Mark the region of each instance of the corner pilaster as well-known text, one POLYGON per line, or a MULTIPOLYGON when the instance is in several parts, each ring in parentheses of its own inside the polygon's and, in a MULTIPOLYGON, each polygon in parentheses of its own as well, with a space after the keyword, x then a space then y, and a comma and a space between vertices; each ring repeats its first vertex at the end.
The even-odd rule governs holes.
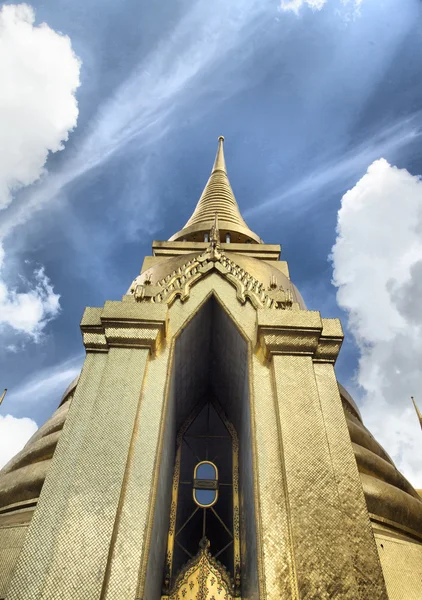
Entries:
POLYGON ((168 310, 166 304, 151 304, 127 303, 115 301, 107 301, 103 308, 86 307, 81 323, 81 328, 85 348, 87 352, 108 352, 111 347, 147 349, 154 354, 165 337, 167 322, 167 314, 168 310))
POLYGON ((322 319, 317 311, 278 311, 261 309, 257 315, 257 332, 258 344, 266 359, 273 381, 273 389, 278 425, 280 463, 283 473, 285 502, 290 542, 290 556, 294 564, 290 572, 296 578, 296 597, 301 600, 319 598, 335 598, 343 600, 388 600, 381 568, 349 435, 346 424, 333 367, 341 346, 343 335, 340 322, 336 319, 322 319))
MULTIPOLYGON (((167 305, 148 306, 119 302, 107 302, 103 308, 88 308, 85 312, 81 324, 87 355, 69 412, 38 502, 7 596, 8 600, 45 600, 71 598, 75 600, 100 600, 103 596, 116 529, 116 523, 119 519, 121 498, 126 488, 126 470, 134 443, 137 418, 143 401, 142 390, 150 359, 158 352, 165 336, 167 321, 167 305)), ((140 547, 136 553, 141 554, 143 540, 141 535, 137 541, 140 547)))

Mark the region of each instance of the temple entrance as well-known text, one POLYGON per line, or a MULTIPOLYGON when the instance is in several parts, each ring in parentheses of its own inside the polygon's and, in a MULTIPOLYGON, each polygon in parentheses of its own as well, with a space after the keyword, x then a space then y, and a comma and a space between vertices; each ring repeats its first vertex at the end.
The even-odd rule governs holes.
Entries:
POLYGON ((203 406, 199 405, 183 425, 177 437, 177 447, 173 483, 171 514, 176 517, 171 522, 168 539, 166 570, 164 585, 164 593, 173 599, 183 587, 186 600, 198 592, 198 586, 209 578, 214 582, 217 570, 219 574, 218 590, 226 582, 225 594, 236 597, 240 596, 240 539, 239 516, 238 456, 239 447, 237 433, 222 409, 214 398, 203 406))
POLYGON ((215 297, 211 296, 182 330, 176 341, 163 432, 161 458, 148 563, 142 597, 155 598, 162 596, 175 599, 179 592, 187 600, 188 588, 197 585, 191 578, 187 588, 180 582, 187 581, 186 577, 209 577, 225 583, 224 594, 210 594, 209 599, 251 597, 256 595, 258 587, 254 478, 253 472, 251 418, 249 390, 248 345, 230 316, 215 297), (204 537, 207 541, 206 553, 201 544, 204 537))

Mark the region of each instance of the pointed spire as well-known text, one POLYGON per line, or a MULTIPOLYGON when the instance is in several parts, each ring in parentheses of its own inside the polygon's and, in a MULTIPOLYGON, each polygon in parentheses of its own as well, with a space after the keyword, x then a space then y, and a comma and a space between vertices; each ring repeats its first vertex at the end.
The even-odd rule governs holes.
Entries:
POLYGON ((183 229, 172 236, 169 241, 179 241, 185 239, 189 241, 203 241, 205 236, 213 227, 215 215, 218 214, 219 230, 225 234, 230 233, 231 242, 253 242, 262 243, 261 239, 249 229, 241 214, 227 175, 223 144, 225 138, 221 135, 218 139, 218 148, 210 177, 204 189, 196 207, 192 215, 185 225, 183 229))
POLYGON ((216 156, 213 167, 212 172, 213 174, 216 170, 220 170, 227 174, 226 166, 225 162, 224 153, 223 142, 224 144, 224 136, 219 136, 218 141, 219 144, 216 156))
POLYGON ((416 412, 420 423, 421 428, 422 430, 422 415, 418 408, 418 407, 415 401, 413 395, 411 398, 416 412))

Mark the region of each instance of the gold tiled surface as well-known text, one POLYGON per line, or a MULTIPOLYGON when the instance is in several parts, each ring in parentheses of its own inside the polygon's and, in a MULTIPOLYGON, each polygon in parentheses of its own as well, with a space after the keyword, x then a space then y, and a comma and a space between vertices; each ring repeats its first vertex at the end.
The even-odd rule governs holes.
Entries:
POLYGON ((22 526, 8 527, 0 528, 0 599, 5 597, 18 556, 21 549, 28 529, 27 525, 22 526))
POLYGON ((422 544, 416 542, 409 539, 391 534, 385 528, 385 531, 380 530, 376 527, 374 533, 388 593, 389 600, 420 600, 422 597, 422 544))
POLYGON ((82 443, 92 417, 93 403, 106 362, 107 355, 88 355, 85 361, 79 384, 70 408, 69 413, 50 468, 20 556, 17 564, 8 595, 8 600, 40 600, 43 587, 56 553, 56 541, 67 506, 67 495, 73 481, 75 461, 75 456, 82 443))
POLYGON ((155 341, 157 338, 157 330, 153 328, 109 327, 105 327, 106 338, 109 345, 130 345, 136 347, 145 347, 155 349, 155 341))
POLYGON ((80 325, 83 327, 101 326, 101 315, 103 311, 103 307, 86 307, 83 314, 80 325))
POLYGON ((333 367, 329 364, 315 363, 314 367, 323 418, 340 505, 341 516, 339 522, 339 529, 347 540, 352 565, 358 585, 359 597, 375 599, 387 598, 378 556, 356 462, 340 397, 333 367))
POLYGON ((323 325, 322 334, 323 337, 331 337, 336 338, 334 337, 342 338, 344 334, 343 335, 343 331, 340 320, 336 318, 322 318, 321 320, 323 325))
MULTIPOLYGON (((196 402, 209 374, 222 404, 239 429, 241 448, 252 448, 250 456, 243 450, 240 489, 244 515, 242 549, 244 598, 302 600, 338 598, 342 600, 387 600, 384 585, 332 365, 313 362, 310 356, 275 355, 268 364, 255 354, 246 371, 246 344, 256 345, 256 312, 249 303, 240 304, 232 287, 215 273, 198 282, 186 304, 176 301, 169 310, 166 341, 153 356, 145 349, 111 347, 108 353, 88 354, 72 405, 10 588, 8 600, 133 600, 136 596, 148 600, 158 596, 161 581, 168 514, 167 482, 171 485, 177 402, 185 413, 196 402), (212 293, 223 307, 214 316, 215 331, 203 330, 201 318, 212 305, 204 305, 212 293), (181 332, 179 360, 174 349, 175 378, 169 378, 174 340, 181 332), (251 380, 251 413, 239 409, 248 403, 248 376, 251 380), (247 342, 238 335, 228 316, 235 320, 247 342), (207 351, 200 345, 209 343, 207 351)), ((268 328, 277 327, 278 316, 297 339, 320 330, 315 313, 304 316, 305 311, 279 311, 268 316, 268 328)), ((114 326, 113 318, 123 318, 129 303, 112 303, 108 325, 114 326)), ((102 313, 87 313, 88 327, 96 327, 102 313)))
POLYGON ((273 599, 290 600, 298 599, 294 569, 291 537, 289 529, 288 514, 289 508, 286 499, 286 480, 284 470, 282 446, 270 369, 259 361, 255 355, 253 362, 254 417, 256 437, 256 455, 258 471, 258 484, 257 495, 259 502, 259 508, 262 536, 263 572, 265 597, 273 599))
POLYGON ((148 350, 113 349, 107 354, 92 354, 87 356, 79 383, 49 472, 9 591, 8 600, 60 600, 66 598, 93 600, 100 597, 101 590, 131 436, 139 398, 148 350))
POLYGON ((276 327, 276 328, 281 330, 293 328, 298 331, 316 331, 320 333, 323 327, 319 311, 309 311, 305 310, 295 311, 276 311, 264 308, 257 311, 258 328, 276 327))
POLYGON ((106 301, 104 307, 101 317, 102 322, 125 320, 134 322, 143 321, 152 325, 155 324, 161 327, 164 322, 165 324, 167 313, 167 307, 164 305, 157 304, 149 306, 141 303, 127 304, 117 301, 106 301))
MULTIPOLYGON (((138 419, 135 424, 134 433, 127 465, 125 486, 121 497, 118 518, 116 522, 112 551, 110 555, 109 569, 104 586, 104 593, 100 600, 133 600, 136 594, 140 565, 145 576, 146 561, 142 564, 142 555, 145 545, 149 546, 148 537, 152 535, 147 529, 147 525, 153 519, 154 493, 154 481, 159 465, 157 458, 159 447, 169 352, 168 348, 156 358, 149 360, 144 381, 138 419)), ((161 587, 162 564, 158 589, 161 587)))
POLYGON ((367 528, 362 532, 357 531, 364 520, 362 516, 364 503, 363 494, 359 504, 355 494, 354 502, 348 507, 342 497, 344 485, 353 490, 355 478, 358 482, 356 466, 350 469, 342 438, 347 436, 347 431, 340 430, 335 440, 335 421, 326 423, 322 405, 333 401, 331 385, 336 386, 334 374, 331 366, 323 365, 324 369, 331 369, 332 376, 327 371, 319 372, 318 388, 311 357, 289 356, 274 356, 273 361, 282 444, 284 456, 293 545, 300 600, 310 600, 336 597, 345 600, 368 599, 387 599, 380 572, 379 564, 373 559, 373 541, 367 528), (368 553, 368 562, 360 561, 359 552, 362 558, 368 553), (352 526, 354 516, 358 519, 357 527, 352 526), (363 568, 362 574, 356 574, 355 568, 363 568), (367 582, 366 587, 362 587, 363 580, 367 582))
POLYGON ((156 486, 151 486, 151 493, 156 487, 157 491, 154 504, 150 494, 150 520, 154 520, 149 542, 150 550, 148 557, 147 570, 144 563, 141 567, 145 572, 145 585, 143 595, 141 590, 137 597, 142 594, 144 598, 158 598, 161 593, 165 570, 163 560, 166 550, 170 519, 170 507, 175 459, 176 437, 176 405, 177 399, 175 393, 175 373, 173 364, 172 374, 171 378, 164 423, 166 435, 160 437, 160 443, 155 464, 156 486))

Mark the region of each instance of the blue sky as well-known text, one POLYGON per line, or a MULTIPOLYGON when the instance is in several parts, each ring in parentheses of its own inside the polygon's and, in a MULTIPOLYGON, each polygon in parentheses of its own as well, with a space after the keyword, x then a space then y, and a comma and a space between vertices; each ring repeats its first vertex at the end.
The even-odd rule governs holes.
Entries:
MULTIPOLYGON (((214 159, 217 137, 224 134, 227 171, 241 210, 250 227, 268 243, 280 243, 292 277, 310 309, 320 310, 324 317, 339 317, 347 330, 347 314, 337 305, 332 265, 328 258, 336 239, 336 224, 342 196, 360 180, 370 165, 380 157, 414 175, 422 173, 422 78, 421 1, 365 0, 359 3, 327 0, 318 11, 305 2, 295 11, 282 9, 279 0, 219 0, 209 3, 122 0, 118 2, 83 0, 32 1, 36 27, 44 21, 52 30, 69 36, 73 50, 81 61, 77 124, 62 151, 49 154, 41 180, 14 193, 13 200, 0 214, 0 228, 5 256, 3 276, 9 288, 23 290, 41 264, 56 294, 60 294, 60 312, 44 326, 37 340, 5 324, 1 329, 0 386, 10 388, 0 414, 32 418, 40 426, 57 407, 62 392, 84 360, 79 324, 85 306, 101 306, 107 299, 120 299, 138 272, 153 239, 166 239, 181 228, 193 210, 208 177, 214 159)), ((359 398, 361 393, 354 380, 360 353, 352 335, 347 336, 337 364, 338 378, 359 398)))

